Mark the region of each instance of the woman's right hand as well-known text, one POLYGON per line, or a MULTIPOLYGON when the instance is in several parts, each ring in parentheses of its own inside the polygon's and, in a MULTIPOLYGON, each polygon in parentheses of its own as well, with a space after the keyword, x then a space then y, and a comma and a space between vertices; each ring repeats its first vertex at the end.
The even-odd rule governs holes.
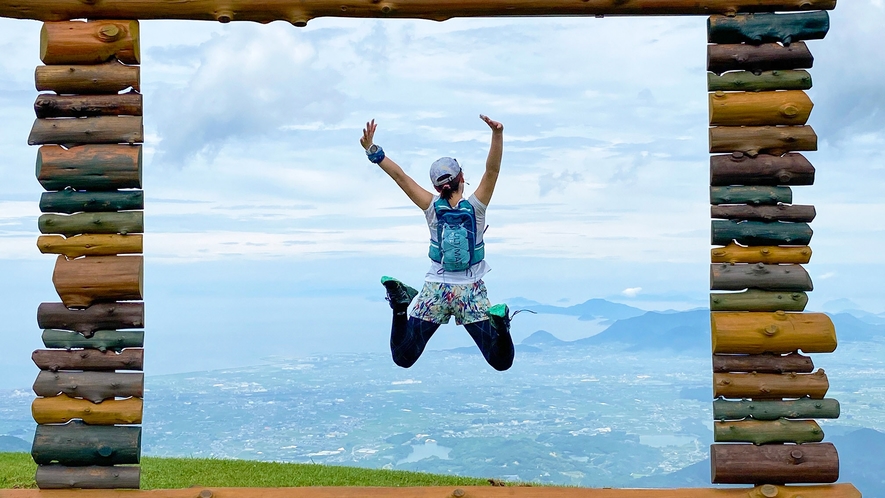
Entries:
POLYGON ((366 126, 363 130, 363 135, 360 141, 360 143, 366 151, 373 143, 373 139, 376 128, 376 125, 373 118, 370 122, 367 122, 366 126))

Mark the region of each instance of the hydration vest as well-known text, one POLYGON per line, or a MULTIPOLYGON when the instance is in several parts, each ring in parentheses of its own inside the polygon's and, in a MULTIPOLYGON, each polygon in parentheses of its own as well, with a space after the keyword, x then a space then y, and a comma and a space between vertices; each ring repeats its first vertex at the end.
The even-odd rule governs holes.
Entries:
POLYGON ((445 271, 464 271, 484 259, 484 243, 476 244, 477 225, 474 207, 467 201, 462 199, 455 207, 450 206, 446 199, 439 198, 434 204, 437 221, 437 241, 431 240, 429 255, 430 259, 442 265, 445 271))

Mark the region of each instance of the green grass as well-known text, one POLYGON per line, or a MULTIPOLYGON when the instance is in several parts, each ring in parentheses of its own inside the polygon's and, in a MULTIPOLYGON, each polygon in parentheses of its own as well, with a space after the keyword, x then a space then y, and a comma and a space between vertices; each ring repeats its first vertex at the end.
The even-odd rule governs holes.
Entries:
MULTIPOLYGON (((195 486, 216 487, 287 487, 310 486, 384 486, 388 487, 405 486, 487 486, 491 483, 486 479, 440 475, 412 472, 365 469, 352 467, 264 462, 237 460, 175 458, 156 458, 148 457, 142 459, 142 489, 171 489, 195 486)), ((35 488, 34 475, 36 467, 28 453, 0 453, 0 488, 35 488)))

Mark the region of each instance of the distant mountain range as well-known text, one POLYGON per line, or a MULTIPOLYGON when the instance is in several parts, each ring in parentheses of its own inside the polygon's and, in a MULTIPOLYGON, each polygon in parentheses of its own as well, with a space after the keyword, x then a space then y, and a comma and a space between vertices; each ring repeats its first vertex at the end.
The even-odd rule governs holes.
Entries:
POLYGON ((616 303, 602 299, 590 299, 580 304, 564 307, 543 304, 527 299, 517 297, 506 301, 511 310, 528 309, 540 314, 547 314, 575 316, 580 320, 594 320, 598 319, 612 321, 644 315, 647 311, 624 304, 616 303))

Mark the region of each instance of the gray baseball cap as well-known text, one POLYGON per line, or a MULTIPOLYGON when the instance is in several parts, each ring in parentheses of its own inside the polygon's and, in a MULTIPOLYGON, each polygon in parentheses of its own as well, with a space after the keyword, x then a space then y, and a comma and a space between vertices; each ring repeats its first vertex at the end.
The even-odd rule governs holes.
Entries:
POLYGON ((444 185, 459 175, 462 171, 460 166, 456 159, 448 157, 442 157, 434 162, 431 166, 430 171, 430 178, 434 186, 437 187, 444 185))

